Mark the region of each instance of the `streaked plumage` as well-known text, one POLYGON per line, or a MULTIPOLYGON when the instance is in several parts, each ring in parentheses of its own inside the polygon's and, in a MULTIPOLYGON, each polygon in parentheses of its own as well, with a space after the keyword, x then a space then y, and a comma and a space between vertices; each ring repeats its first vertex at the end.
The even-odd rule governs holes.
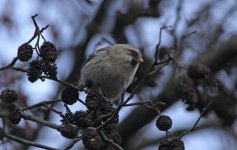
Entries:
POLYGON ((111 101, 115 100, 121 96, 121 95, 131 83, 139 65, 143 60, 140 51, 127 44, 116 44, 111 46, 97 50, 96 52, 92 53, 84 63, 81 70, 80 84, 86 87, 86 90, 100 94, 102 94, 107 100, 111 101))

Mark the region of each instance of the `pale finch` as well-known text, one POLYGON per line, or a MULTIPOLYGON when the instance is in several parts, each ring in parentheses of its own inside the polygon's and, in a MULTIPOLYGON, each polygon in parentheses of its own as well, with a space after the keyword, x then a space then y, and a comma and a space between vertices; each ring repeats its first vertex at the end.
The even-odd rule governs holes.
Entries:
POLYGON ((105 99, 109 101, 113 101, 119 98, 126 89, 131 83, 137 70, 140 63, 143 62, 141 52, 137 49, 127 44, 116 44, 111 46, 100 49, 90 55, 84 63, 81 69, 80 84, 84 87, 87 92, 96 93, 102 95, 105 99))

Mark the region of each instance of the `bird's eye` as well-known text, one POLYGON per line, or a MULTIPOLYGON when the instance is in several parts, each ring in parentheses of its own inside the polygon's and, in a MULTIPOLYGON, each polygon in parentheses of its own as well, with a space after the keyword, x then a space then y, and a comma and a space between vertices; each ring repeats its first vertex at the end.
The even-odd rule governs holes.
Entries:
POLYGON ((136 57, 138 56, 138 53, 137 52, 133 50, 129 50, 131 56, 136 57))

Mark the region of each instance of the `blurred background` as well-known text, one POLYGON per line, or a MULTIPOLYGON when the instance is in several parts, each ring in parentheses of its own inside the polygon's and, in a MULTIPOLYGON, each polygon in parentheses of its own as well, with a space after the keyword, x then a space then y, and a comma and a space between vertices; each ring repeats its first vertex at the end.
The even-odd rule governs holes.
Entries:
MULTIPOLYGON (((193 83, 186 75, 186 69, 192 64, 200 63, 210 68, 211 79, 218 79, 222 84, 221 94, 215 96, 212 108, 199 123, 196 130, 183 137, 186 150, 211 150, 236 149, 237 137, 236 117, 237 75, 237 2, 233 0, 116 0, 73 0, 69 1, 47 0, 36 1, 24 0, 0 0, 0 67, 7 65, 17 54, 18 47, 29 40, 34 33, 34 27, 31 16, 38 14, 36 19, 40 27, 50 26, 43 34, 45 38, 56 45, 59 55, 56 62, 58 67, 58 78, 71 83, 77 83, 79 79, 80 69, 83 62, 88 55, 97 49, 115 43, 128 43, 142 50, 145 61, 139 68, 133 83, 128 89, 125 98, 129 93, 139 82, 153 62, 156 46, 159 40, 160 27, 171 26, 162 32, 161 47, 159 51, 159 61, 165 60, 169 53, 176 61, 169 64, 147 79, 144 85, 134 97, 131 102, 146 100, 161 101, 167 104, 159 109, 174 120, 171 131, 175 136, 191 128, 197 119, 206 102, 205 91, 209 89, 210 83, 206 80, 194 84, 198 100, 192 108, 182 101, 178 91, 180 84, 180 78, 193 83)), ((120 124, 118 128, 123 140, 125 149, 144 150, 157 149, 159 141, 165 136, 165 132, 161 132, 156 128, 155 123, 157 116, 154 111, 139 106, 123 108, 120 113, 120 124)), ((15 89, 21 97, 18 102, 20 106, 32 105, 41 101, 56 99, 64 86, 52 81, 47 80, 43 82, 39 80, 34 83, 28 82, 26 74, 10 70, 0 71, 0 90, 7 88, 15 89)), ((57 148, 62 149, 72 142, 61 136, 59 132, 32 122, 22 120, 19 126, 9 126, 9 132, 19 137, 57 148)), ((0 149, 13 150, 35 150, 39 148, 23 145, 6 139, 0 143, 0 149)), ((60 125, 61 116, 42 109, 38 109, 30 113, 60 125)), ((73 111, 86 109, 80 104, 75 104, 70 107, 73 111)), ((65 112, 64 104, 57 104, 55 109, 65 112)), ((82 143, 78 142, 72 149, 83 149, 82 143)), ((15 66, 27 68, 29 63, 19 63, 15 66)), ((84 99, 85 93, 80 93, 80 98, 84 99)))

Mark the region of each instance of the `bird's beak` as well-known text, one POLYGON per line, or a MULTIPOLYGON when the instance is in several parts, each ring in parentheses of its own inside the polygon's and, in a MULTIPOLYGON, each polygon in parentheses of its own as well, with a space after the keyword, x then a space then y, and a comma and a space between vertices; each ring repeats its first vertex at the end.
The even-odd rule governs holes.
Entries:
POLYGON ((142 57, 139 57, 135 58, 135 61, 138 63, 142 63, 144 60, 143 61, 142 57))

